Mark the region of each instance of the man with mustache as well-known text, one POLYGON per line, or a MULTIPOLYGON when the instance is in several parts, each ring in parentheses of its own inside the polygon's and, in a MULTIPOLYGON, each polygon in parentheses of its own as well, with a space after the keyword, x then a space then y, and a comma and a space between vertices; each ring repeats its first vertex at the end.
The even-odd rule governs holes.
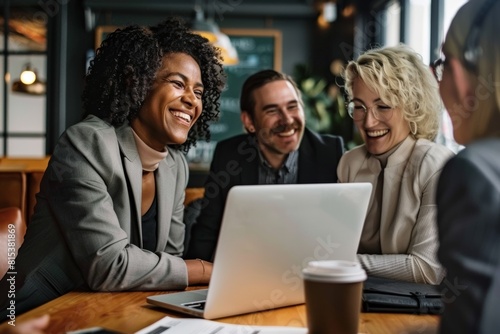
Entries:
POLYGON ((273 70, 263 70, 252 75, 244 82, 240 99, 241 119, 247 133, 224 140, 217 144, 212 161, 208 178, 205 183, 205 195, 200 203, 201 212, 192 228, 190 240, 186 239, 186 248, 185 258, 197 258, 209 261, 213 260, 226 200, 230 188, 237 185, 313 183, 337 183, 336 167, 344 151, 343 139, 338 136, 317 134, 305 127, 305 118, 301 94, 296 84, 290 76, 273 70))

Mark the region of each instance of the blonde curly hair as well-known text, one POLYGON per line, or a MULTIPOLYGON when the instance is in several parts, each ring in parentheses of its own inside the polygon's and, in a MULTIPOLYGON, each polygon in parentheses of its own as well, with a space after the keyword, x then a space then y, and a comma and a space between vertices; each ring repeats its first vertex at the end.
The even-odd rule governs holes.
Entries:
POLYGON ((415 122, 416 128, 415 138, 422 138, 434 140, 438 132, 442 109, 442 105, 437 82, 428 66, 423 63, 421 56, 409 47, 403 44, 397 46, 377 48, 366 51, 355 60, 349 62, 343 72, 343 77, 345 81, 345 89, 350 99, 354 98, 352 88, 355 79, 359 77, 370 89, 376 92, 383 101, 392 107, 399 108, 403 113, 403 117, 408 123, 415 122))

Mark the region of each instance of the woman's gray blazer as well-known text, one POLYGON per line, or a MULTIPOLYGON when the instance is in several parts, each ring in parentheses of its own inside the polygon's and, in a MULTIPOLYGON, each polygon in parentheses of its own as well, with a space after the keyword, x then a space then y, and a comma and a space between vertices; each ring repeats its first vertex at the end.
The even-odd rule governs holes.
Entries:
MULTIPOLYGON (((155 174, 158 206, 157 247, 155 253, 142 249, 141 218, 142 166, 136 147, 131 127, 127 125, 116 128, 94 116, 90 116, 85 120, 69 128, 61 137, 42 180, 32 221, 28 227, 24 242, 20 249, 14 267, 8 271, 15 274, 5 276, 0 283, 0 292, 11 289, 12 275, 15 279, 15 297, 6 293, 0 294, 0 311, 15 301, 16 315, 24 312, 74 289, 86 289, 103 291, 184 289, 187 284, 187 270, 182 257, 184 236, 183 203, 188 177, 188 165, 182 153, 170 148, 168 156, 161 162, 155 174)), ((3 310, 2 321, 6 319, 3 310)))

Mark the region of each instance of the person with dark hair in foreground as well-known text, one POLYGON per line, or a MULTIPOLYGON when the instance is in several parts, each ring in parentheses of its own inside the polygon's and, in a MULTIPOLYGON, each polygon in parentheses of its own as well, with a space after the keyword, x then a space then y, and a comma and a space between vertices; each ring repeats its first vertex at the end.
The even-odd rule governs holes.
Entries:
POLYGON ((461 7, 452 21, 442 48, 444 56, 434 63, 435 74, 440 84, 441 96, 452 121, 454 140, 466 147, 446 164, 439 180, 437 194, 439 243, 438 257, 446 270, 445 310, 441 318, 440 333, 500 333, 500 147, 500 43, 498 37, 500 30, 500 2, 496 0, 471 0, 461 7))
MULTIPOLYGON (((194 284, 208 284, 211 273, 211 264, 196 260, 182 260, 184 236, 183 204, 188 178, 188 166, 183 153, 199 139, 209 139, 208 125, 218 117, 219 99, 225 80, 219 53, 206 39, 193 33, 178 19, 172 18, 152 27, 129 26, 111 33, 103 42, 90 66, 83 95, 85 119, 65 131, 55 148, 41 183, 34 214, 16 260, 16 294, 11 299, 6 292, 0 296, 1 321, 6 319, 7 306, 14 303, 17 315, 75 289, 99 291, 151 290, 178 290, 194 284)), ((0 291, 7 291, 8 283, 5 276, 0 283, 0 291)))
POLYGON ((336 168, 344 149, 343 139, 338 136, 316 134, 305 127, 305 119, 301 94, 292 78, 285 74, 272 70, 263 70, 252 75, 243 83, 240 100, 241 119, 247 134, 238 135, 220 142, 216 146, 208 177, 205 183, 205 194, 201 204, 201 212, 193 226, 192 233, 185 258, 199 258, 209 261, 213 260, 228 191, 236 185, 311 183, 333 183, 337 181, 336 168))

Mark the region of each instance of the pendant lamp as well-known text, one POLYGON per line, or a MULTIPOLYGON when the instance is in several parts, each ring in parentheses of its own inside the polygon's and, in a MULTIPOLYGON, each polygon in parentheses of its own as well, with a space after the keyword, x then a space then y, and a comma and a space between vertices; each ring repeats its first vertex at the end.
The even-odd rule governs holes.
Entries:
POLYGON ((19 80, 15 81, 12 86, 12 91, 14 92, 33 95, 41 95, 45 94, 46 90, 46 83, 40 80, 36 70, 28 62, 24 67, 21 73, 19 80))
POLYGON ((214 46, 220 50, 223 61, 223 65, 233 65, 238 64, 239 61, 237 51, 227 35, 222 33, 213 19, 205 19, 203 10, 200 5, 195 5, 195 19, 192 24, 191 28, 193 32, 207 38, 214 46))

